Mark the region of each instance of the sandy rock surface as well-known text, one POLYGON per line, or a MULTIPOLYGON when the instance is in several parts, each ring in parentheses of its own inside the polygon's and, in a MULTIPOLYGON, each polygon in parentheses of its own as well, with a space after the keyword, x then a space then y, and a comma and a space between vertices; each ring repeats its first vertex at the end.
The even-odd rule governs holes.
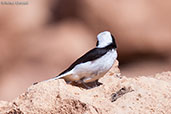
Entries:
POLYGON ((0 101, 0 113, 5 114, 47 114, 45 113, 52 114, 128 114, 126 113, 133 114, 141 113, 152 114, 171 114, 171 72, 165 72, 157 75, 153 78, 149 77, 144 77, 128 78, 124 76, 119 79, 120 73, 116 63, 113 67, 104 77, 99 80, 99 82, 104 83, 98 87, 93 88, 88 90, 67 84, 65 82, 63 79, 52 81, 42 82, 35 85, 30 86, 27 91, 12 101, 10 102, 4 101, 0 101))

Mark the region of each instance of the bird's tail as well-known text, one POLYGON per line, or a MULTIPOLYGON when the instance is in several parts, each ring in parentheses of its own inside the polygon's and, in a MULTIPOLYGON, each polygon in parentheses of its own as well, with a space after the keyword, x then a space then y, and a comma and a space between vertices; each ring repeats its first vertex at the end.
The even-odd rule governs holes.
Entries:
MULTIPOLYGON (((47 81, 56 80, 66 76, 67 75, 59 75, 55 77, 47 80, 45 80, 45 82, 47 81)), ((43 81, 43 82, 44 82, 44 81, 43 81)))
MULTIPOLYGON (((68 75, 68 73, 64 73, 66 74, 59 75, 53 78, 51 78, 47 80, 41 81, 42 82, 47 82, 52 80, 56 80, 64 77, 68 75)), ((35 85, 38 83, 39 83, 41 82, 36 82, 32 84, 35 85)))

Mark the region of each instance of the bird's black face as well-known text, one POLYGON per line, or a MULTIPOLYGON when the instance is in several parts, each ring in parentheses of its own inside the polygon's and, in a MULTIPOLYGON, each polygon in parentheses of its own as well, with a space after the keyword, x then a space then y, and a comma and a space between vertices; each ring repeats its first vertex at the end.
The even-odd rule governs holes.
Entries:
POLYGON ((99 45, 99 41, 97 41, 96 44, 97 47, 99 45))
POLYGON ((112 41, 114 48, 118 48, 117 47, 114 36, 111 34, 112 40, 112 41))
POLYGON ((106 31, 99 33, 97 36, 97 40, 96 47, 99 48, 106 48, 110 47, 114 49, 117 48, 117 47, 114 36, 109 32, 107 31, 106 31))
MULTIPOLYGON (((114 47, 114 48, 118 48, 117 47, 114 36, 111 34, 112 39, 112 43, 114 47)), ((99 45, 99 41, 97 39, 96 46, 98 46, 99 45)))

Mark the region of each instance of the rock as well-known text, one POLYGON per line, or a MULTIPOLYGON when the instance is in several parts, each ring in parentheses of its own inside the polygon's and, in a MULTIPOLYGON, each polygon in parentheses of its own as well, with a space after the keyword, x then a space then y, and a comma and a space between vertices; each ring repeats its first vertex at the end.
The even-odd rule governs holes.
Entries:
POLYGON ((123 114, 148 113, 146 114, 153 113, 163 113, 167 114, 171 113, 171 72, 167 72, 159 74, 157 74, 154 78, 150 77, 144 77, 128 78, 124 76, 118 78, 120 75, 119 69, 117 67, 118 62, 112 68, 103 78, 98 81, 104 84, 97 87, 90 89, 84 89, 79 87, 66 84, 64 80, 62 79, 51 81, 41 82, 35 85, 30 86, 27 91, 12 101, 11 102, 1 101, 0 104, 0 112, 3 114, 43 114, 47 113, 58 114, 114 114, 123 114), (115 98, 115 100, 112 99, 115 98))

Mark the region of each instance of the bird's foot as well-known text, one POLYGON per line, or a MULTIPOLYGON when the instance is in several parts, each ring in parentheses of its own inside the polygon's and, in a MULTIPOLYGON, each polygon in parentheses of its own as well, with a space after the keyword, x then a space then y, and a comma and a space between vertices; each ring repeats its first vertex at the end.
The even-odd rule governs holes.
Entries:
POLYGON ((99 80, 97 80, 93 82, 86 83, 82 80, 79 82, 87 89, 89 89, 100 86, 101 85, 103 84, 97 81, 99 80))

